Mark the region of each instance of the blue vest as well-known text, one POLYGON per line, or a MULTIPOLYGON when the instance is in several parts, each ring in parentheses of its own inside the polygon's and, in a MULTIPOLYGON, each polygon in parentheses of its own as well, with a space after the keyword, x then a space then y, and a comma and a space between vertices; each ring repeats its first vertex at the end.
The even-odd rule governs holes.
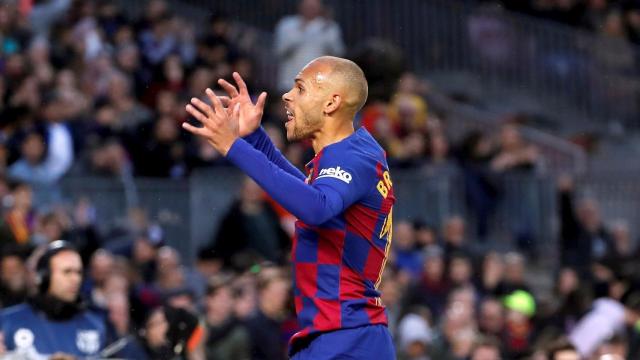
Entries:
POLYGON ((8 351, 19 353, 36 353, 40 355, 50 355, 57 352, 61 352, 80 357, 95 356, 106 346, 106 326, 104 320, 99 316, 88 311, 81 312, 69 320, 61 321, 48 320, 44 313, 35 311, 31 305, 24 303, 0 311, 0 330, 4 335, 5 345, 8 351))

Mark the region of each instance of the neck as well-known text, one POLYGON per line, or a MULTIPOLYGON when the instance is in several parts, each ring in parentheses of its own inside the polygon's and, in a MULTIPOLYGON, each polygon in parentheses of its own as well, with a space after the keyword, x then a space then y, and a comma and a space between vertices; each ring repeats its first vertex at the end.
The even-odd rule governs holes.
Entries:
POLYGON ((50 320, 59 321, 69 320, 84 309, 84 303, 79 299, 73 302, 67 302, 47 293, 48 294, 39 294, 30 299, 30 303, 37 309, 45 313, 50 320))
POLYGON ((354 131, 353 123, 350 116, 350 119, 330 118, 325 119, 325 126, 314 135, 312 139, 312 146, 316 154, 320 152, 324 147, 340 141, 351 135, 354 131))

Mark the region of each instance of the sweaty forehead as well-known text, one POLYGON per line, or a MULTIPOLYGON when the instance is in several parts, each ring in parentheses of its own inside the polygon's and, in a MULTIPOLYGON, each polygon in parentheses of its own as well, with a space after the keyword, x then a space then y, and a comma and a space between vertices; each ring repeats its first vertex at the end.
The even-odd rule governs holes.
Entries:
POLYGON ((302 69, 297 78, 305 83, 320 86, 326 85, 329 82, 331 70, 331 67, 326 64, 319 62, 313 62, 302 69))

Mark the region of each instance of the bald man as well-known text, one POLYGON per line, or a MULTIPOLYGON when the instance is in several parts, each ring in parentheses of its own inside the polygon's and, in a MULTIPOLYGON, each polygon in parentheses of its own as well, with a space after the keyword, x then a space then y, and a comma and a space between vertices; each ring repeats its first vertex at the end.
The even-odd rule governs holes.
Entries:
POLYGON ((184 122, 184 129, 204 138, 222 154, 251 177, 278 202, 298 218, 292 252, 295 305, 301 330, 290 339, 289 354, 295 359, 393 359, 395 352, 387 326, 387 316, 378 289, 391 243, 392 209, 395 198, 384 151, 364 128, 354 130, 353 118, 366 102, 368 88, 363 72, 356 64, 348 60, 334 57, 320 57, 307 64, 296 76, 292 89, 282 96, 287 113, 286 132, 289 141, 310 140, 316 155, 306 166, 306 176, 285 159, 272 143, 260 125, 267 93, 262 93, 253 105, 245 84, 238 73, 233 74, 238 88, 223 80, 218 81, 230 97, 219 98, 208 88, 206 93, 213 107, 194 97, 186 110, 203 125, 199 128, 184 122))

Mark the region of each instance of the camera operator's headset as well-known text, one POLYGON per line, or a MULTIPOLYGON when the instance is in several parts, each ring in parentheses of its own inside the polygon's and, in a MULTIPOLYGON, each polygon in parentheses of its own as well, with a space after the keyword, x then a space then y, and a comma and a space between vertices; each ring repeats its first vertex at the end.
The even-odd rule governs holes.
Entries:
POLYGON ((63 251, 72 251, 78 254, 78 251, 74 245, 68 241, 64 240, 57 240, 50 243, 43 254, 39 257, 36 267, 36 283, 38 287, 38 292, 42 294, 46 293, 49 288, 51 277, 51 258, 63 251))

